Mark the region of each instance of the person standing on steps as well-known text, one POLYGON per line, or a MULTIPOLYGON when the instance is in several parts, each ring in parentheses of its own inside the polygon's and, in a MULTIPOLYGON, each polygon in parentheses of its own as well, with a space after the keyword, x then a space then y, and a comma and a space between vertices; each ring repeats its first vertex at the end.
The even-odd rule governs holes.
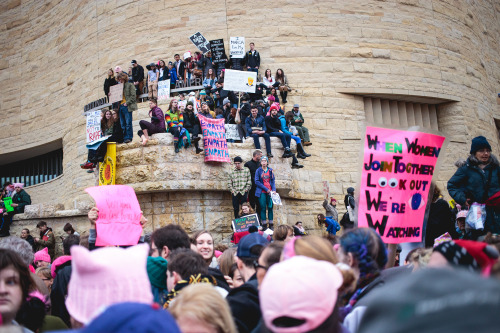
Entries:
POLYGON ((271 196, 271 194, 276 192, 275 181, 275 177, 272 169, 268 167, 268 158, 264 156, 261 159, 261 167, 257 169, 255 177, 256 189, 255 195, 259 200, 261 210, 260 213, 261 219, 261 223, 266 230, 268 225, 271 230, 274 230, 273 225, 273 202, 271 196), (265 214, 267 209, 267 215, 265 214))
POLYGON ((239 216, 240 205, 247 201, 249 191, 252 187, 251 176, 250 169, 243 167, 243 160, 239 155, 234 158, 234 168, 230 175, 229 180, 228 186, 231 192, 232 196, 232 201, 234 212, 234 216, 236 220, 239 216))
POLYGON ((124 142, 127 143, 131 142, 133 137, 132 112, 137 110, 136 95, 135 88, 133 84, 128 82, 128 75, 124 73, 120 73, 118 76, 118 81, 123 84, 123 97, 119 107, 120 121, 122 128, 124 136, 124 142))
POLYGON ((257 199, 255 195, 256 189, 255 176, 257 169, 261 166, 260 161, 263 154, 261 150, 257 149, 253 153, 252 159, 243 165, 250 170, 252 186, 249 192, 249 202, 251 206, 256 212, 260 219, 260 206, 258 198, 257 199))
POLYGON ((143 90, 144 84, 144 68, 140 65, 138 64, 136 60, 132 60, 131 63, 133 67, 132 70, 132 80, 136 90, 136 98, 141 95, 143 90))
POLYGON ((299 137, 302 139, 304 146, 308 146, 313 144, 310 142, 309 131, 306 127, 303 126, 304 122, 304 118, 299 110, 299 104, 294 104, 293 109, 293 120, 291 121, 291 125, 295 126, 298 132, 299 137))

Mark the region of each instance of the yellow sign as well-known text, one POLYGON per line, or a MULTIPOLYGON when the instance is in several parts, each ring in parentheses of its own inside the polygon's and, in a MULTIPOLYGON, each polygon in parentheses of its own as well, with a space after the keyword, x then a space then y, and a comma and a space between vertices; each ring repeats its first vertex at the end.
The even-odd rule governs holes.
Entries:
POLYGON ((107 152, 105 156, 104 161, 99 164, 99 186, 104 185, 115 185, 116 167, 116 142, 107 142, 107 152))

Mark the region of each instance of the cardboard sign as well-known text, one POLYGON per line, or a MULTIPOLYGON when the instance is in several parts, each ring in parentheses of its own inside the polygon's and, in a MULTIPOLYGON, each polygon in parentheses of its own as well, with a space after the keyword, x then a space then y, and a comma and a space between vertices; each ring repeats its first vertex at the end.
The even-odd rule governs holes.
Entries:
POLYGON ((10 212, 14 211, 14 207, 12 207, 12 197, 6 197, 2 199, 4 203, 6 211, 9 212, 10 212))
POLYGON ((223 39, 215 39, 217 40, 212 40, 210 41, 210 45, 212 56, 213 61, 215 64, 224 63, 227 59, 227 55, 226 57, 223 39))
POLYGON ((198 117, 200 121, 203 137, 204 148, 205 154, 205 162, 213 161, 220 162, 231 162, 230 157, 228 151, 226 138, 225 134, 224 119, 210 119, 198 113, 198 117))
POLYGON ((422 230, 428 195, 437 160, 439 156, 445 137, 426 133, 371 127, 367 127, 363 145, 364 157, 361 179, 358 219, 358 227, 369 227, 375 229, 386 243, 419 242, 422 238, 422 230))
POLYGON ((158 104, 165 104, 169 101, 170 97, 170 80, 166 80, 162 81, 158 81, 158 98, 157 100, 158 104))
POLYGON ((226 138, 226 139, 231 140, 241 140, 241 138, 238 131, 238 125, 236 124, 225 124, 226 138))
POLYGON ((197 32, 189 37, 189 38, 194 45, 204 54, 210 51, 210 44, 206 38, 199 32, 197 32))
POLYGON ((257 73, 249 71, 242 71, 226 69, 224 77, 224 89, 231 91, 237 91, 251 93, 255 93, 256 86, 257 80, 257 73))
POLYGON ((230 37, 230 56, 234 58, 243 58, 245 55, 245 37, 230 37))
POLYGON ((98 111, 92 111, 87 113, 86 126, 86 142, 88 143, 92 143, 97 140, 101 138, 101 110, 96 110, 98 111))
POLYGON ((259 227, 260 226, 257 214, 252 214, 240 218, 234 219, 232 222, 233 229, 235 233, 238 232, 248 231, 249 227, 253 225, 257 227, 259 227))
POLYGON ((323 181, 323 192, 325 199, 328 199, 330 191, 329 186, 329 185, 328 181, 323 181))
POLYGON ((103 162, 99 163, 99 186, 106 185, 115 185, 116 169, 116 143, 114 142, 103 143, 107 145, 107 149, 105 157, 103 162))
POLYGON ((123 97, 123 90, 124 84, 122 83, 120 83, 118 84, 110 87, 109 103, 113 103, 122 101, 123 97))
POLYGON ((141 211, 134 189, 132 187, 124 185, 111 185, 109 186, 100 186, 88 188, 85 190, 95 200, 99 213, 96 223, 96 231, 97 233, 96 246, 118 246, 137 245, 142 232, 142 226, 140 225, 141 211))

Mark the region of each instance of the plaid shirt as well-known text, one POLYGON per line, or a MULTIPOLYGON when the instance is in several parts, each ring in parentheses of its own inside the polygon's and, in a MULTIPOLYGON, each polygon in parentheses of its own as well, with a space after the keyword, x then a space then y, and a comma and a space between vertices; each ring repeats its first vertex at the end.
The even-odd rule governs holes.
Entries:
POLYGON ((247 167, 243 167, 239 170, 235 168, 231 173, 229 181, 228 186, 230 190, 233 195, 242 194, 246 193, 250 190, 252 185, 251 180, 251 176, 250 171, 247 167))

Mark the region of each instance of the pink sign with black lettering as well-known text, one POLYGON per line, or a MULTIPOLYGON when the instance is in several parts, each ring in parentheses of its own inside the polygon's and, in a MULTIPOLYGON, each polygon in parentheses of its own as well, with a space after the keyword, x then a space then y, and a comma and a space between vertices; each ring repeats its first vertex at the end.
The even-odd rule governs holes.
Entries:
POLYGON ((364 156, 359 199, 358 222, 358 227, 370 227, 376 230, 381 236, 385 243, 419 242, 422 238, 422 229, 428 195, 437 160, 441 152, 445 137, 427 133, 371 127, 367 127, 364 142, 364 156))

